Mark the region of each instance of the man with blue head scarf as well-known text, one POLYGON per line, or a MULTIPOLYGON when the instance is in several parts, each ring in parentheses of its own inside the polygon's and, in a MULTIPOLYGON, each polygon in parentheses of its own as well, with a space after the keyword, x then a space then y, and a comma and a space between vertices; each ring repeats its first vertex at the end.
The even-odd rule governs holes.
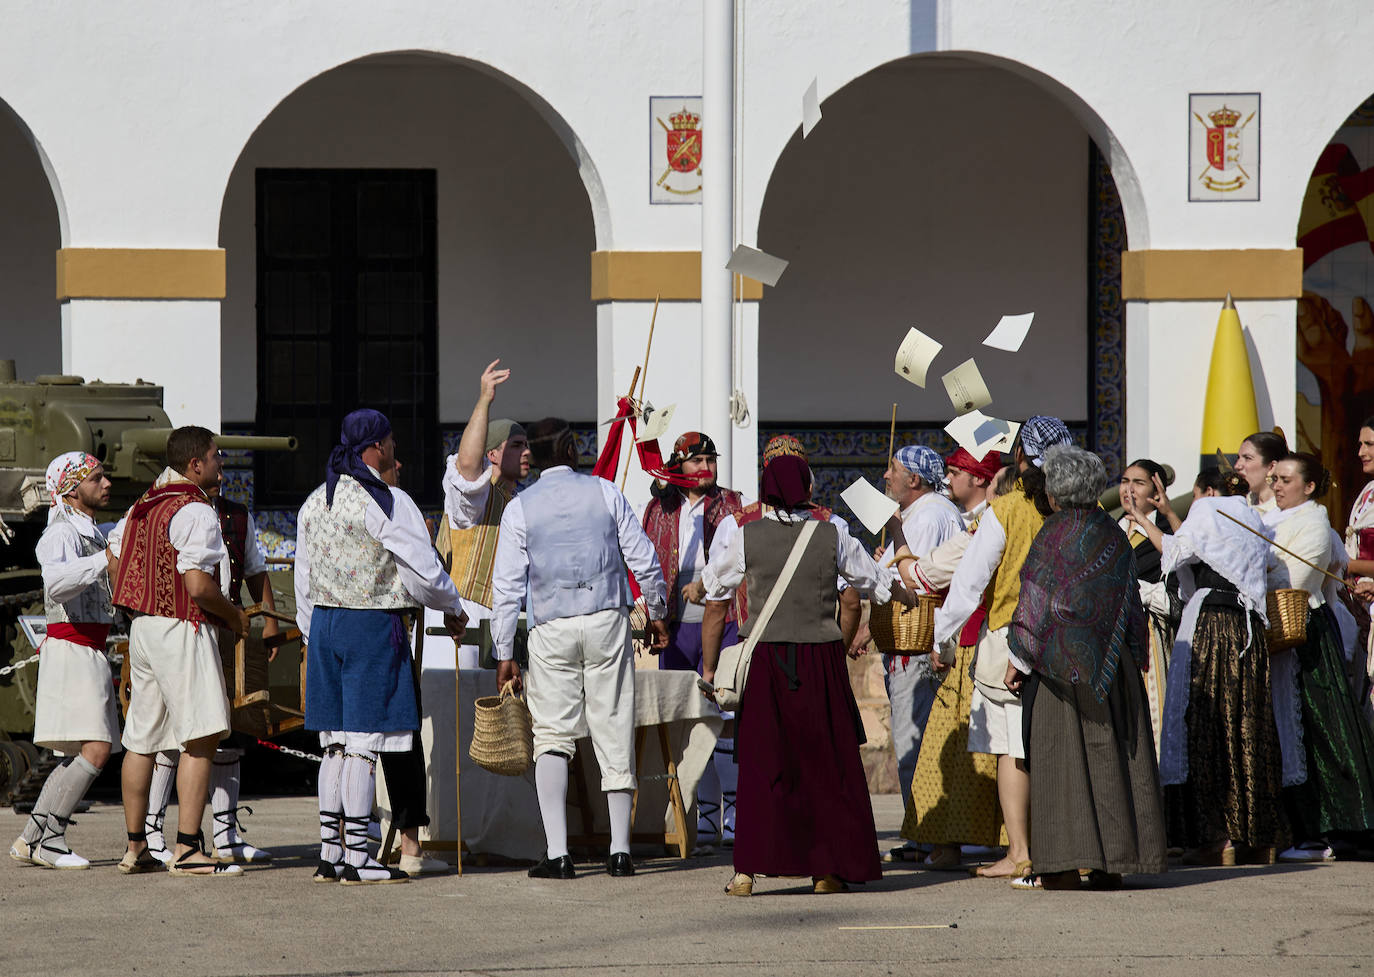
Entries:
MULTIPOLYGON (((898 503, 907 548, 912 555, 925 556, 946 540, 964 531, 958 508, 944 493, 948 482, 945 464, 939 453, 925 445, 908 444, 897 449, 884 475, 886 494, 898 503)), ((940 683, 929 657, 910 648, 882 647, 886 687, 891 707, 891 725, 902 797, 909 803, 912 782, 925 726, 940 683)), ((890 852, 893 859, 916 858, 915 849, 909 845, 890 852)), ((904 582, 920 593, 928 592, 917 575, 908 573, 904 582)), ((871 638, 865 625, 855 639, 854 645, 862 649, 871 638)), ((895 540, 883 551, 879 563, 884 566, 897 549, 895 540)), ((896 565, 887 571, 893 581, 899 580, 899 569, 896 565)), ((905 560, 900 566, 910 569, 914 564, 905 560)))
POLYGON ((432 547, 422 514, 408 494, 384 481, 397 470, 394 439, 388 418, 376 410, 360 409, 344 417, 340 441, 330 454, 324 483, 309 496, 299 513, 295 573, 297 623, 307 644, 306 728, 319 731, 325 754, 318 780, 322 852, 314 881, 353 884, 403 882, 409 877, 368 857, 367 832, 375 794, 375 768, 379 754, 409 752, 420 719, 403 612, 423 607, 444 611, 449 632, 460 638, 464 622, 459 596, 432 547))

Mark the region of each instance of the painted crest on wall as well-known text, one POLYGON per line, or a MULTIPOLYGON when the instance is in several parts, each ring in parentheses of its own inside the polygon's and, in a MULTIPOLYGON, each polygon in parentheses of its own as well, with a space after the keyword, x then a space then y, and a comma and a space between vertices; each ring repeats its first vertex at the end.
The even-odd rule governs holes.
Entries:
POLYGON ((1260 95, 1256 93, 1190 94, 1189 201, 1255 201, 1260 199, 1260 95))
POLYGON ((702 190, 702 99, 698 96, 657 96, 650 99, 650 199, 653 204, 700 203, 702 190))

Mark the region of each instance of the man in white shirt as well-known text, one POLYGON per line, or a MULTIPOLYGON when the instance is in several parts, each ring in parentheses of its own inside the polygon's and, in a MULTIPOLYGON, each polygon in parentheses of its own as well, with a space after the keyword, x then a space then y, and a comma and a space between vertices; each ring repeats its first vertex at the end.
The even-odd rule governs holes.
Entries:
POLYGON ((66 755, 65 761, 48 775, 23 832, 10 849, 11 858, 47 868, 88 869, 89 861, 71 850, 64 835, 73 811, 119 744, 119 725, 105 643, 113 619, 107 543, 93 519, 97 510, 109 504, 110 482, 99 460, 84 452, 68 452, 50 462, 45 483, 51 500, 47 526, 35 550, 43 575, 47 633, 39 666, 33 743, 66 755))
POLYGON ((177 842, 167 869, 173 875, 201 877, 239 877, 241 866, 220 864, 204 854, 200 826, 210 782, 212 757, 220 739, 229 731, 228 708, 215 624, 224 626, 238 637, 247 632, 247 616, 222 593, 221 566, 229 562, 218 519, 206 491, 219 483, 222 465, 212 431, 194 426, 178 428, 169 435, 166 450, 167 469, 129 512, 123 525, 113 603, 132 615, 129 650, 131 692, 123 739, 122 789, 129 843, 121 869, 128 873, 161 866, 147 851, 145 820, 155 753, 181 750, 177 777, 179 798, 177 842))
MULTIPOLYGON (((491 618, 491 578, 502 513, 515 492, 516 485, 530 474, 530 449, 524 428, 512 419, 489 417, 497 387, 509 379, 511 370, 498 368, 499 359, 488 365, 480 379, 479 395, 462 436, 458 451, 447 458, 443 481, 445 525, 441 531, 440 550, 449 553, 450 574, 472 623, 491 618)), ((472 668, 478 667, 478 647, 466 644, 458 649, 459 667, 472 668)))
POLYGON ((375 796, 375 771, 379 753, 409 751, 420 724, 408 636, 402 612, 419 606, 442 610, 450 635, 461 636, 465 621, 458 595, 434 552, 422 515, 409 495, 381 478, 395 467, 395 442, 388 419, 377 411, 362 409, 344 417, 341 442, 330 455, 325 482, 312 493, 299 512, 295 578, 298 626, 307 643, 306 728, 318 731, 325 754, 318 781, 321 853, 314 881, 365 884, 409 881, 406 872, 381 865, 367 855, 368 828, 375 796))
POLYGON ((512 658, 516 622, 523 599, 530 629, 527 699, 533 723, 536 786, 547 840, 546 856, 528 872, 533 878, 575 878, 575 869, 567 848, 566 794, 578 723, 584 715, 602 775, 601 786, 607 796, 611 833, 608 873, 617 877, 635 874, 630 852, 632 796, 634 789, 634 670, 629 611, 633 602, 626 573, 627 566, 641 587, 655 649, 667 644, 665 585, 654 549, 625 497, 607 480, 576 473, 576 445, 568 422, 550 417, 529 427, 529 444, 541 479, 505 506, 495 560, 492 632, 500 686, 521 676, 512 658))
MULTIPOLYGON (((906 445, 897 450, 885 474, 886 494, 898 503, 905 541, 912 553, 924 554, 964 531, 959 509, 944 495, 948 482, 945 464, 936 451, 923 445, 906 445)), ((909 804, 911 786, 924 730, 940 681, 927 654, 914 654, 910 649, 882 649, 886 685, 891 707, 891 725, 902 797, 909 804)), ((894 553, 894 543, 889 543, 878 562, 885 566, 894 553)), ((870 638, 865 627, 854 643, 863 648, 870 638)), ((918 578, 909 580, 917 592, 927 592, 918 578)), ((889 569, 890 579, 899 580, 897 566, 889 569)))

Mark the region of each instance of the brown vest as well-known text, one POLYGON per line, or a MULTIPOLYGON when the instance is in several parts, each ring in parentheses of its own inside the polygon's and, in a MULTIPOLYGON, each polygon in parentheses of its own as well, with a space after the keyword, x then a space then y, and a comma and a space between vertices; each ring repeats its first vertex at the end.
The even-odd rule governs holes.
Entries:
MULTIPOLYGON (((822 643, 839 640, 841 636, 835 617, 837 566, 837 528, 827 521, 819 523, 784 594, 759 640, 774 643, 822 643)), ((800 520, 788 525, 765 517, 749 523, 742 528, 749 599, 748 617, 738 631, 741 637, 750 636, 755 618, 765 605, 804 523, 800 520)))

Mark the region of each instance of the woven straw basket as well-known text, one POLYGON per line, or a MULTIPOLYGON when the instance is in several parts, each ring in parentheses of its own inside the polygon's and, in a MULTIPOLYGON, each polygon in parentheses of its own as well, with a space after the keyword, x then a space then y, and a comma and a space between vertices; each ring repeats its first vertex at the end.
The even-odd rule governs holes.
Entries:
POLYGON ((498 696, 479 697, 474 703, 474 731, 469 750, 471 759, 486 770, 500 775, 517 776, 524 774, 531 764, 533 744, 531 716, 523 698, 513 692, 513 682, 507 682, 498 696))
POLYGON ((935 610, 945 602, 943 596, 924 594, 918 596, 916 607, 907 607, 894 600, 887 604, 873 606, 870 611, 869 627, 872 638, 879 650, 883 652, 928 653, 933 647, 935 610))
POLYGON ((1273 654, 1300 646, 1307 641, 1308 593, 1304 589, 1289 589, 1268 590, 1266 597, 1267 611, 1269 623, 1266 635, 1270 653, 1273 654))

